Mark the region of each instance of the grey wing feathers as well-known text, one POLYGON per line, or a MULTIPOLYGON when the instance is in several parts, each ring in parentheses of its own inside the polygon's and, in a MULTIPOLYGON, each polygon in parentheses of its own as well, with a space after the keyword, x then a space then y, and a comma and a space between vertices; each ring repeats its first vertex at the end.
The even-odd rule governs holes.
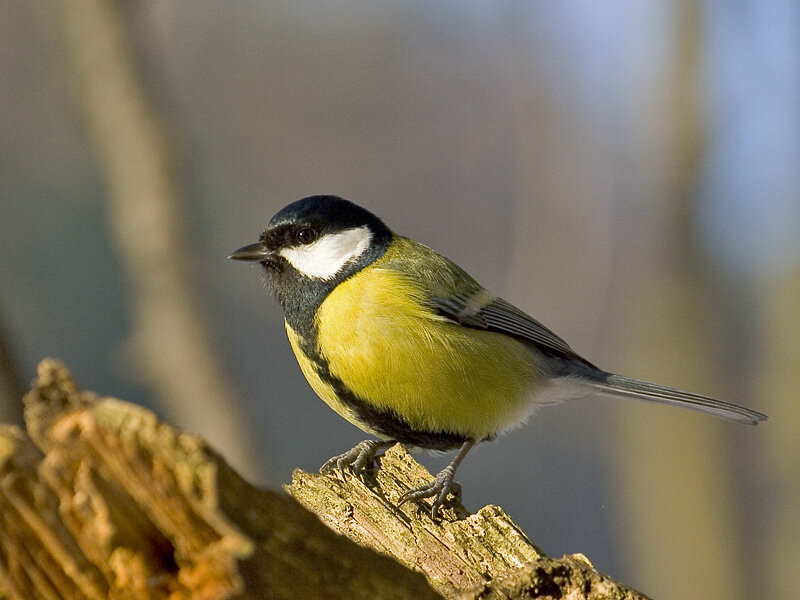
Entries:
POLYGON ((497 299, 479 311, 489 328, 531 341, 542 346, 572 356, 576 354, 566 342, 546 327, 510 303, 501 298, 497 299))
POLYGON ((589 364, 572 350, 566 342, 542 324, 502 298, 495 298, 484 306, 470 311, 470 302, 476 292, 434 300, 436 308, 447 317, 462 325, 479 329, 485 329, 505 334, 533 344, 550 354, 554 353, 589 364))
POLYGON ((664 404, 674 405, 699 411, 729 420, 747 424, 755 425, 767 419, 766 415, 740 406, 683 390, 651 383, 614 374, 606 374, 601 381, 594 381, 593 386, 602 394, 664 404))

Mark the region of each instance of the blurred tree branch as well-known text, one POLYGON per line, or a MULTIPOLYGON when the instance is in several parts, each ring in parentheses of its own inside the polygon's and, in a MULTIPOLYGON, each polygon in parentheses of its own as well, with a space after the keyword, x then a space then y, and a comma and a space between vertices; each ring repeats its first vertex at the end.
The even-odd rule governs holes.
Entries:
POLYGON ((597 572, 581 554, 552 559, 544 556, 500 508, 488 506, 470 516, 460 504, 446 511, 445 519, 434 523, 426 509, 411 505, 398 510, 393 501, 407 487, 431 476, 398 446, 386 453, 376 477, 340 477, 296 472, 289 490, 295 498, 250 486, 200 439, 173 429, 139 406, 81 391, 61 362, 48 359, 40 363, 38 379, 25 399, 26 434, 16 427, 0 425, 0 594, 15 600, 124 598, 129 599, 235 598, 418 599, 444 597, 464 599, 641 599, 645 598, 597 572))
POLYGON ((800 263, 794 268, 770 270, 757 280, 759 310, 761 318, 758 323, 759 353, 759 376, 754 388, 764 407, 772 414, 779 415, 766 438, 764 452, 767 457, 756 476, 758 489, 780 490, 780 493, 767 494, 765 518, 757 523, 760 561, 765 573, 762 589, 766 595, 785 593, 784 583, 790 583, 790 589, 796 589, 800 578, 797 567, 800 556, 800 521, 797 508, 800 501, 800 403, 797 399, 800 380, 800 263))
MULTIPOLYGON (((686 0, 674 4, 676 20, 665 61, 670 78, 664 82, 666 93, 657 98, 644 98, 640 111, 645 116, 636 129, 642 137, 637 148, 642 155, 650 152, 658 168, 648 174, 660 196, 653 200, 652 215, 661 215, 650 234, 657 242, 633 252, 628 239, 618 239, 629 284, 616 302, 624 367, 635 375, 699 391, 721 389, 725 382, 717 377, 707 357, 713 356, 713 317, 717 309, 710 300, 710 279, 702 272, 696 246, 692 242, 692 220, 696 214, 697 180, 706 141, 697 86, 703 82, 701 75, 702 6, 686 0)), ((732 599, 748 597, 737 557, 737 522, 730 496, 732 487, 729 458, 719 424, 709 419, 697 419, 692 415, 638 414, 625 407, 615 418, 619 437, 610 447, 615 454, 616 476, 624 489, 620 527, 628 541, 623 554, 637 580, 660 582, 656 596, 667 591, 676 596, 732 599), (642 486, 655 466, 667 475, 668 485, 642 486), (664 577, 664 564, 672 564, 683 574, 679 581, 664 577), (712 571, 697 566, 707 555, 721 559, 712 571), (681 444, 670 443, 679 427, 681 444)))
POLYGON ((160 395, 169 414, 186 428, 205 432, 214 444, 224 450, 234 464, 251 474, 259 472, 249 423, 239 415, 235 392, 220 367, 190 275, 193 251, 186 240, 181 204, 183 193, 176 178, 174 161, 167 137, 134 67, 135 62, 126 37, 117 2, 110 0, 53 0, 61 16, 67 55, 79 94, 80 104, 98 164, 106 176, 110 227, 130 284, 130 299, 134 314, 133 345, 137 366, 160 395))
POLYGON ((0 319, 0 422, 22 423, 22 413, 20 409, 19 400, 24 390, 19 368, 3 321, 0 319))

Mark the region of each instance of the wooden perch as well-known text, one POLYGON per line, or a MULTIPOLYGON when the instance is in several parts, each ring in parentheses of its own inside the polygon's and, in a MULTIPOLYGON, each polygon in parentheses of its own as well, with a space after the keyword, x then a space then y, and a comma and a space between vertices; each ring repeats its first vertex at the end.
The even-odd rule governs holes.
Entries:
POLYGON ((141 407, 80 390, 63 364, 49 359, 41 362, 37 381, 24 400, 27 434, 14 426, 0 426, 0 595, 15 599, 111 599, 341 598, 370 600, 411 598, 510 599, 535 598, 645 598, 600 574, 580 554, 557 559, 546 558, 500 508, 488 506, 470 516, 460 504, 448 509, 439 523, 417 505, 395 506, 397 495, 430 475, 400 447, 394 447, 381 460, 381 469, 365 477, 295 473, 287 495, 250 486, 198 437, 174 430, 141 407))

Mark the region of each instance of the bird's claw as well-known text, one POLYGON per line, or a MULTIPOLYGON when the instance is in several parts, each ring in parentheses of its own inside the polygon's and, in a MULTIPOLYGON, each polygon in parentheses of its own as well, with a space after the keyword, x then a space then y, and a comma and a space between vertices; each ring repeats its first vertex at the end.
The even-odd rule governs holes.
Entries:
POLYGON ((377 454, 380 450, 393 444, 394 442, 381 441, 375 440, 364 440, 351 449, 344 453, 333 457, 323 464, 319 471, 322 473, 328 473, 334 470, 343 470, 348 467, 357 473, 359 473, 372 466, 377 454))
POLYGON ((438 519, 441 508, 444 504, 449 493, 453 493, 455 496, 460 497, 461 491, 461 485, 454 480, 455 474, 455 470, 449 466, 435 476, 431 482, 410 489, 401 495, 398 501, 398 507, 406 502, 419 500, 424 498, 435 497, 434 501, 431 508, 431 515, 433 519, 438 519))

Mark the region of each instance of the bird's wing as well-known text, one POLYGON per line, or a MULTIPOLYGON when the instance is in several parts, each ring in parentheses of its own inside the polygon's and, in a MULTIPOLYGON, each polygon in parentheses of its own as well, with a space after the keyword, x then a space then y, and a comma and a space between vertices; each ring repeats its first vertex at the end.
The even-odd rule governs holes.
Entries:
POLYGON ((454 295, 446 298, 434 298, 434 305, 437 311, 447 318, 464 326, 493 331, 509 335, 527 343, 531 343, 547 353, 572 359, 578 358, 581 362, 587 362, 574 352, 566 342, 549 329, 504 299, 494 296, 482 288, 475 292, 454 295))
POLYGON ((438 315, 463 326, 492 331, 511 336, 525 343, 533 345, 546 354, 594 367, 571 349, 567 343, 546 327, 507 301, 496 296, 484 288, 455 263, 424 245, 409 239, 397 236, 394 243, 403 248, 401 255, 407 260, 391 260, 381 261, 381 267, 391 269, 414 281, 424 299, 438 315))

